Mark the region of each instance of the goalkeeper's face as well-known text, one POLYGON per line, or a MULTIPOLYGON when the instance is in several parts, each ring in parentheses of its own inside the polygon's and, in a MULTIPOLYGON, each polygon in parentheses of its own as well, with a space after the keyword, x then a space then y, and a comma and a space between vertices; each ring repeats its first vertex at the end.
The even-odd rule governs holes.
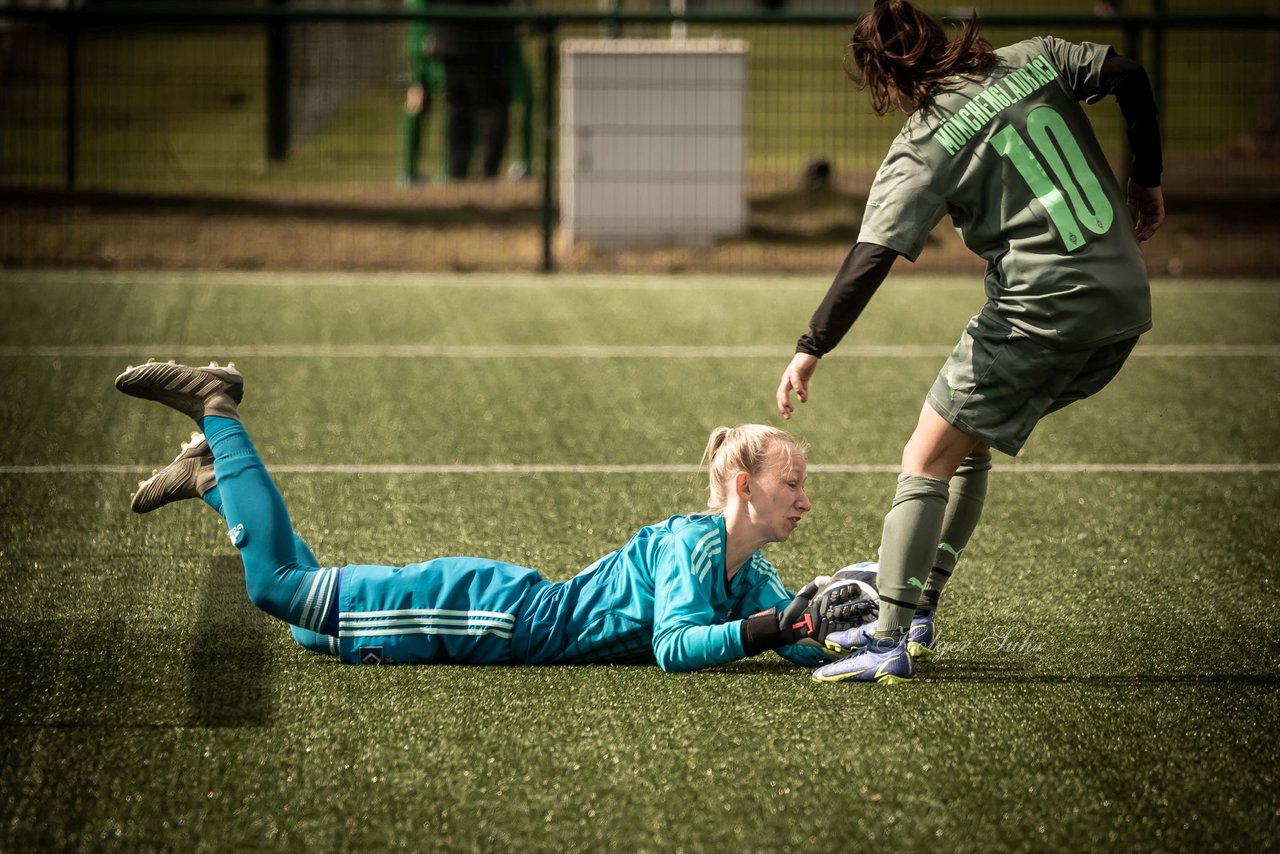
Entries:
POLYGON ((757 475, 753 476, 754 486, 749 503, 753 520, 768 542, 778 542, 787 540, 799 524, 802 516, 810 510, 811 506, 805 490, 807 474, 807 466, 803 456, 797 453, 780 453, 757 475))

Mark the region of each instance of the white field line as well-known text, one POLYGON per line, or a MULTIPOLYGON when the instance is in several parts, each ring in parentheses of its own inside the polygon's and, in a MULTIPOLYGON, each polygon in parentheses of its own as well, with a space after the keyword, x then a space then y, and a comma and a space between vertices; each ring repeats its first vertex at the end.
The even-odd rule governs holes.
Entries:
MULTIPOLYGON (((694 464, 642 464, 626 465, 604 464, 474 464, 283 464, 269 466, 270 472, 294 474, 455 475, 603 474, 700 474, 704 469, 694 464)), ((1280 474, 1280 463, 1215 464, 1103 463, 1057 464, 1011 463, 996 468, 999 473, 1023 474, 1280 474)), ((85 464, 62 464, 58 465, 23 465, 0 466, 0 476, 64 474, 137 474, 151 472, 152 466, 85 464)), ((900 467, 890 464, 813 464, 807 469, 813 474, 896 474, 900 467)))
MULTIPOLYGON (((144 344, 140 345, 48 346, 0 346, 0 358, 53 358, 114 357, 138 362, 151 358, 172 358, 194 356, 201 360, 213 357, 250 358, 256 357, 325 358, 520 358, 640 359, 647 358, 698 359, 787 358, 793 350, 788 346, 756 345, 724 346, 636 345, 209 345, 144 344)), ((1187 358, 1280 357, 1280 345, 1139 345, 1132 357, 1167 358, 1187 358)), ((945 358, 951 351, 951 345, 854 345, 837 349, 826 358, 945 358)))
MULTIPOLYGON (((418 290, 494 290, 531 291, 552 294, 576 291, 607 291, 698 292, 795 291, 820 297, 829 286, 830 278, 810 277, 797 274, 768 277, 745 277, 706 275, 673 276, 662 274, 562 274, 551 277, 538 274, 291 273, 269 274, 226 271, 206 272, 131 272, 87 274, 83 271, 0 271, 0 285, 35 283, 92 287, 98 285, 153 287, 240 287, 286 289, 334 288, 339 289, 400 288, 418 290)), ((899 289, 927 288, 934 291, 944 288, 963 288, 982 297, 980 279, 938 278, 926 281, 903 279, 896 284, 899 289)))
MULTIPOLYGON (((490 289, 543 291, 550 293, 579 290, 621 291, 626 290, 675 291, 686 293, 691 289, 735 292, 797 290, 821 297, 831 282, 830 274, 786 274, 751 276, 728 274, 672 274, 620 273, 596 274, 560 273, 550 276, 534 273, 294 272, 200 271, 96 270, 70 269, 62 270, 0 270, 0 285, 53 284, 92 287, 100 285, 148 287, 180 287, 329 288, 366 290, 373 286, 431 290, 455 289, 462 290, 490 289)), ((1273 291, 1280 287, 1280 279, 1180 279, 1158 278, 1152 283, 1154 292, 1185 291, 1200 295, 1210 292, 1273 291)), ((982 300, 980 263, 974 274, 896 275, 888 285, 893 291, 962 291, 982 300)))

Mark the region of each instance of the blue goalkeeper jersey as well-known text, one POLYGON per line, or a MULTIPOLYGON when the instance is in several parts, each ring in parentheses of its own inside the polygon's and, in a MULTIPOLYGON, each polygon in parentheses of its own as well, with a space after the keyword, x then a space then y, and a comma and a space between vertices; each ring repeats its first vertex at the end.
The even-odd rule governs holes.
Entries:
MULTIPOLYGON (((592 663, 655 663, 666 671, 689 671, 744 658, 740 620, 756 612, 783 607, 793 598, 768 560, 759 551, 728 581, 724 551, 725 525, 721 514, 676 515, 640 530, 625 544, 563 582, 548 581, 533 569, 481 558, 449 557, 403 567, 344 566, 339 593, 339 633, 336 652, 348 663, 587 664, 592 663)), ((816 647, 792 645, 778 652, 798 665, 815 666, 828 660, 816 647)), ((331 638, 312 643, 303 644, 325 651, 331 638)))

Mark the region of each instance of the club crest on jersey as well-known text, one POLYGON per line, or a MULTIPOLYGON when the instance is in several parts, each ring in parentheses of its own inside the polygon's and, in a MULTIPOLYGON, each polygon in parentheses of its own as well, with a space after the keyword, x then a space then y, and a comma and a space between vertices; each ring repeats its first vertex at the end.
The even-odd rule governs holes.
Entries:
POLYGON ((381 646, 375 646, 371 647, 360 647, 357 651, 357 659, 360 664, 373 665, 379 665, 383 663, 383 655, 381 646))

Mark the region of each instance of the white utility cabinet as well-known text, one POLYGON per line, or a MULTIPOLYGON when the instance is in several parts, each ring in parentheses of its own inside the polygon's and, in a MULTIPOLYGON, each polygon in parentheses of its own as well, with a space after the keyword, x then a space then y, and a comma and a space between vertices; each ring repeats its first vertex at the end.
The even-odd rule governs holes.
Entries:
POLYGON ((746 42, 736 39, 595 39, 565 41, 562 46, 560 215, 563 236, 570 241, 586 240, 601 246, 709 244, 718 238, 742 234, 747 219, 744 185, 745 141, 746 42))

